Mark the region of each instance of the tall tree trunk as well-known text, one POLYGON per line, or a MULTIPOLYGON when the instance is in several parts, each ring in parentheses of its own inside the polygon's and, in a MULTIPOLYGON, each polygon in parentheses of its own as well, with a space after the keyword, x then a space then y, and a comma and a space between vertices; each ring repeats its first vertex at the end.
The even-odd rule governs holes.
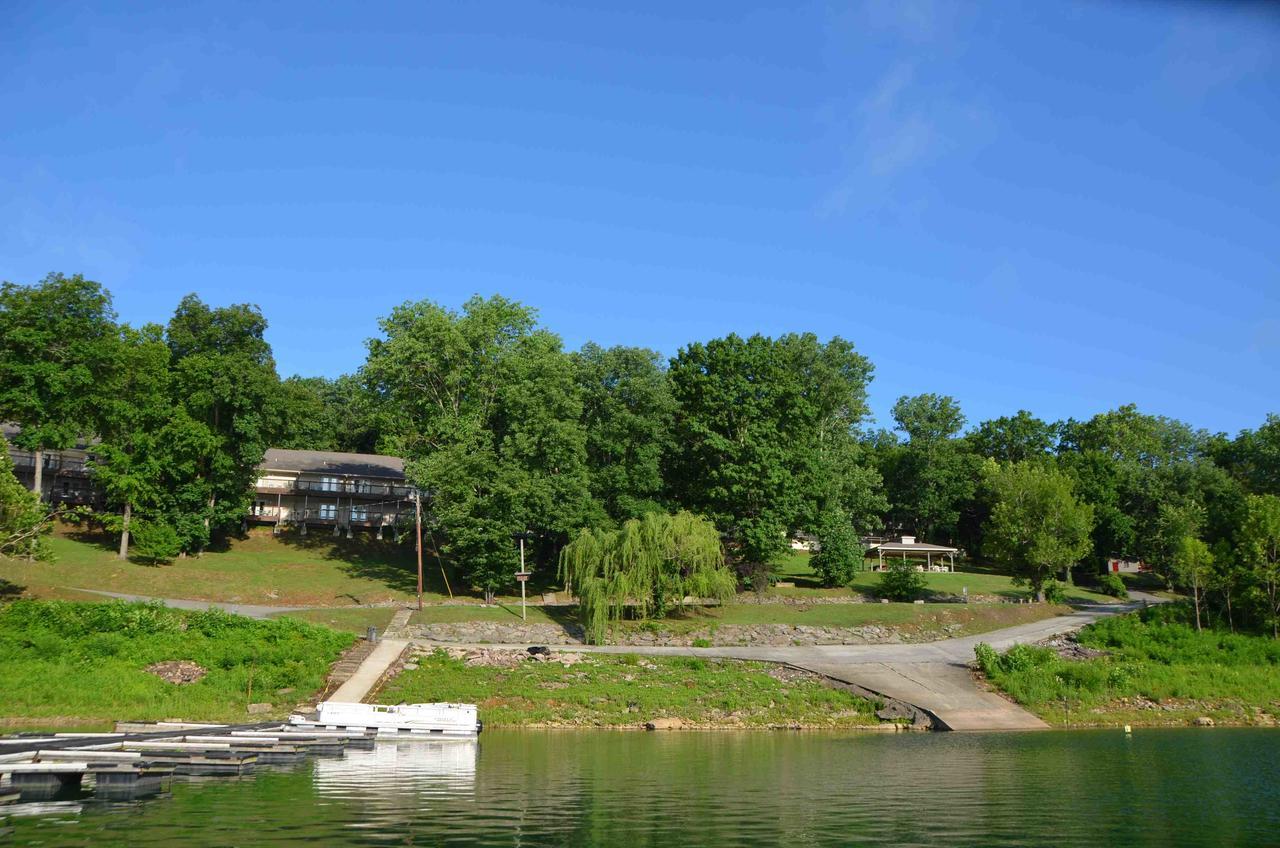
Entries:
POLYGON ((33 452, 34 461, 32 491, 37 494, 38 498, 43 499, 42 487, 43 481, 43 470, 44 450, 41 448, 36 448, 33 452))
POLYGON ((119 550, 118 559, 123 560, 127 560, 130 538, 131 502, 126 502, 124 508, 121 537, 119 550))
POLYGON ((1228 589, 1225 594, 1226 605, 1230 631, 1234 634, 1234 626, 1231 599, 1231 594, 1228 589))
POLYGON ((1198 585, 1193 585, 1193 600, 1195 612, 1196 628, 1199 633, 1202 629, 1200 609, 1200 591, 1198 585))

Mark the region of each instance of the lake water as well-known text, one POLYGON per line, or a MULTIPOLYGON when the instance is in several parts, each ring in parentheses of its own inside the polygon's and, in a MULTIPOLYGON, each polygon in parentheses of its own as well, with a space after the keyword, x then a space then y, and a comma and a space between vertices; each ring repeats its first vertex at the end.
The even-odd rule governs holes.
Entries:
POLYGON ((378 749, 236 779, 179 777, 165 796, 127 804, 78 801, 12 807, 10 844, 59 846, 288 845, 625 846, 949 846, 1280 846, 1280 731, 1219 729, 1206 730, 1081 731, 1016 734, 642 733, 620 732, 486 732, 478 743, 382 744, 378 749))

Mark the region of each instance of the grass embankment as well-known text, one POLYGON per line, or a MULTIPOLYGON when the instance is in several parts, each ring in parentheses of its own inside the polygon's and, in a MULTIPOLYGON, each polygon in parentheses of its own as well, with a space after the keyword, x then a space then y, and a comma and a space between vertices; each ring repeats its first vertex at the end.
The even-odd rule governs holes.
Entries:
MULTIPOLYGON (((780 625, 841 628, 875 625, 894 629, 906 637, 935 637, 971 635, 1034 621, 1071 612, 1069 607, 1045 604, 1021 605, 946 604, 928 605, 896 603, 851 603, 847 604, 731 604, 715 607, 688 607, 665 618, 646 621, 623 621, 612 626, 610 641, 617 642, 643 631, 710 638, 722 626, 780 625)), ((411 624, 437 624, 484 622, 517 625, 521 623, 519 605, 498 607, 433 606, 412 613, 411 624)), ((527 622, 533 624, 577 625, 576 610, 565 607, 528 607, 527 622)))
POLYGON ((217 611, 183 612, 152 604, 62 602, 21 600, 0 609, 0 728, 108 726, 117 719, 245 721, 248 703, 271 703, 275 710, 266 716, 281 715, 322 688, 331 662, 353 641, 350 635, 292 620, 258 621, 217 611), (208 672, 193 683, 172 683, 144 670, 156 662, 190 660, 208 672))
POLYGON ((1280 642, 1270 638, 1213 631, 1198 632, 1186 623, 1181 608, 1153 608, 1142 613, 1107 619, 1086 627, 1078 636, 1081 646, 1107 652, 1106 656, 1083 660, 1064 659, 1051 649, 1020 645, 998 658, 989 653, 981 663, 988 680, 1051 724, 1079 726, 1150 725, 1183 725, 1205 716, 1226 724, 1274 724, 1280 717, 1280 642))
POLYGON ((874 714, 877 704, 828 686, 813 676, 757 663, 682 657, 639 657, 632 655, 584 655, 572 665, 518 659, 511 668, 472 666, 439 650, 421 660, 419 669, 402 672, 387 685, 378 698, 386 703, 448 701, 478 704, 485 726, 634 727, 655 719, 675 719, 692 726, 849 728, 881 724, 874 714))
MULTIPOLYGON (((349 540, 318 533, 273 537, 269 531, 256 530, 243 540, 231 540, 226 550, 212 550, 163 565, 149 565, 116 559, 116 541, 109 536, 79 533, 72 528, 60 528, 51 540, 55 557, 53 562, 26 562, 0 558, 0 579, 20 587, 30 597, 75 597, 71 589, 95 589, 150 597, 195 599, 235 603, 290 606, 333 606, 400 601, 411 599, 417 582, 412 547, 364 538, 349 540)), ((430 587, 442 582, 438 570, 430 587)), ((438 600, 447 596, 428 594, 438 600)))
MULTIPOLYGON (((953 572, 923 572, 925 588, 920 598, 927 601, 933 596, 960 596, 966 588, 970 596, 993 596, 1008 600, 1026 600, 1032 596, 1027 586, 1015 586, 1011 577, 986 570, 976 571, 969 570, 953 572)), ((792 551, 778 561, 780 581, 796 583, 795 588, 781 587, 773 590, 783 596, 801 598, 808 596, 840 597, 855 594, 876 595, 881 573, 869 571, 859 572, 847 587, 835 588, 820 588, 820 582, 810 563, 810 553, 792 551)), ((1067 603, 1114 603, 1117 599, 1083 587, 1074 585, 1065 587, 1067 603)))

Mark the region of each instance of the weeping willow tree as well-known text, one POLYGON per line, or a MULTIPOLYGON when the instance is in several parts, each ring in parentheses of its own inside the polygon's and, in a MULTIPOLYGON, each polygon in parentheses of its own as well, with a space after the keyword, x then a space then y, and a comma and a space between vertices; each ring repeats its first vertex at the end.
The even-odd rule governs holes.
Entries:
POLYGON ((682 606, 685 596, 729 600, 736 590, 736 578, 725 565, 718 531, 710 521, 683 511, 674 515, 653 513, 628 521, 617 531, 583 530, 578 538, 563 548, 560 557, 560 575, 568 589, 578 597, 580 613, 588 641, 598 644, 603 643, 609 623, 621 619, 628 609, 638 620, 663 615, 673 606, 682 606))

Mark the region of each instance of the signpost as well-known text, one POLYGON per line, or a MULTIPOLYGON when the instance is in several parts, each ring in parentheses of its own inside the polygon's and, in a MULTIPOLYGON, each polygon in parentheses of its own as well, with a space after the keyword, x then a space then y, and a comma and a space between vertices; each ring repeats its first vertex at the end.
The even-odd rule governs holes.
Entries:
POLYGON ((513 538, 518 541, 520 556, 520 567, 515 576, 520 585, 521 591, 521 611, 522 621, 526 621, 526 585, 530 574, 525 567, 525 540, 534 538, 534 534, 526 531, 512 534, 513 538))

